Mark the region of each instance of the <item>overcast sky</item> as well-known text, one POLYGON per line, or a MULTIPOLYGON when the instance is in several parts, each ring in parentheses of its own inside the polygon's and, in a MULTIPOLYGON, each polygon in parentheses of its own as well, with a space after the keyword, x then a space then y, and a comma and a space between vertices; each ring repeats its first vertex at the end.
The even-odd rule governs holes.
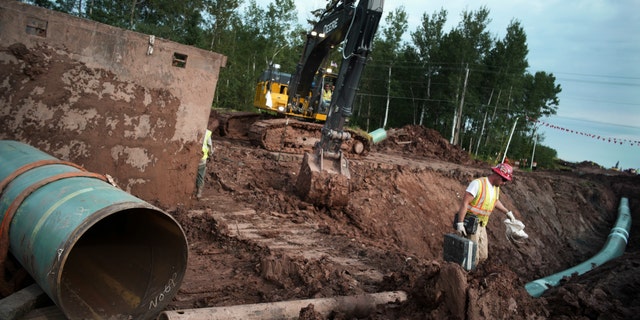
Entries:
MULTIPOLYGON (((449 13, 447 31, 458 24, 462 10, 474 11, 485 5, 490 11, 489 31, 502 39, 511 20, 519 20, 527 36, 529 72, 543 71, 554 74, 563 91, 559 95, 560 103, 557 115, 539 120, 540 130, 545 136, 544 144, 557 150, 559 158, 574 162, 593 161, 605 167, 612 167, 619 162, 619 167, 640 169, 640 0, 496 0, 474 1, 448 0, 407 0, 392 1, 386 0, 384 10, 388 13, 403 5, 409 20, 409 31, 414 31, 420 23, 423 13, 431 14, 443 8, 449 13)), ((325 6, 326 0, 295 0, 301 21, 311 17, 310 11, 325 6)), ((267 0, 256 0, 261 7, 273 1, 267 0)))

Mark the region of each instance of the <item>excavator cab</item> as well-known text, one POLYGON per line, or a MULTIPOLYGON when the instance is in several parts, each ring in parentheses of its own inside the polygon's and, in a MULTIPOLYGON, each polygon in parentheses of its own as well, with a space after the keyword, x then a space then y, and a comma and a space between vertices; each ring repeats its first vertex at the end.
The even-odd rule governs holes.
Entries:
POLYGON ((291 78, 291 74, 278 71, 277 68, 271 68, 262 73, 259 78, 256 86, 254 100, 254 106, 260 110, 263 110, 269 112, 282 112, 286 107, 288 99, 288 86, 291 78))
POLYGON ((261 111, 276 115, 290 117, 303 120, 319 122, 326 122, 327 116, 328 108, 322 108, 322 89, 326 83, 333 87, 336 81, 337 75, 332 73, 330 69, 325 70, 321 70, 317 73, 309 90, 301 94, 297 94, 290 97, 289 86, 292 76, 291 74, 278 71, 277 65, 263 72, 260 76, 256 86, 254 98, 254 107, 261 111))

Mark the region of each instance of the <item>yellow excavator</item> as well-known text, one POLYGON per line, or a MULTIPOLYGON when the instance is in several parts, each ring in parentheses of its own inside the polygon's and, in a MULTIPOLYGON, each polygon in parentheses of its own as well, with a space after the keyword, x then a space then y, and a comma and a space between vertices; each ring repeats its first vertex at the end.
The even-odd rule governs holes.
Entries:
MULTIPOLYGON (((269 151, 301 154, 312 150, 315 144, 320 140, 323 124, 327 119, 329 102, 323 102, 323 93, 322 88, 327 85, 331 88, 335 87, 337 76, 330 68, 320 70, 314 79, 314 84, 305 95, 289 95, 292 74, 281 72, 278 65, 273 65, 261 74, 256 85, 253 105, 259 112, 236 112, 215 114, 220 123, 219 130, 221 135, 237 139, 247 139, 269 151)), ((364 156, 370 150, 370 137, 366 132, 350 129, 346 129, 355 137, 344 143, 343 150, 348 154, 355 156, 364 156)))
POLYGON ((347 127, 359 82, 368 57, 371 52, 373 40, 383 11, 384 0, 361 0, 356 4, 357 0, 335 0, 328 7, 308 34, 303 53, 294 74, 282 73, 277 65, 273 65, 259 76, 254 97, 254 106, 262 112, 278 116, 274 118, 258 118, 259 114, 255 113, 234 114, 226 119, 221 119, 221 134, 233 135, 233 128, 241 128, 238 132, 248 132, 248 139, 270 151, 297 153, 305 152, 296 187, 301 198, 318 205, 336 207, 348 204, 350 184, 349 164, 345 155, 365 155, 373 141, 371 135, 347 127), (342 45, 342 59, 337 73, 327 67, 329 55, 338 45, 342 45), (322 100, 322 88, 328 83, 333 90, 330 102, 325 105, 322 100))
MULTIPOLYGON (((290 93, 293 75, 278 71, 278 65, 263 72, 257 83, 253 106, 262 112, 260 114, 252 113, 235 114, 233 119, 227 120, 227 124, 235 122, 235 127, 244 132, 245 128, 237 123, 249 124, 247 137, 253 142, 268 150, 276 152, 298 153, 311 152, 316 144, 320 141, 322 128, 328 117, 330 102, 323 100, 323 88, 334 89, 338 76, 330 68, 320 69, 314 76, 312 86, 303 88, 301 93, 290 93)), ((348 128, 347 130, 353 138, 345 142, 341 147, 345 153, 355 156, 363 156, 369 151, 371 143, 369 135, 365 132, 348 128)))
POLYGON ((333 73, 331 68, 322 69, 317 73, 312 86, 305 96, 298 96, 295 101, 289 101, 289 86, 292 76, 291 74, 280 72, 280 65, 274 64, 260 76, 256 87, 254 99, 254 107, 261 111, 278 116, 290 117, 304 121, 321 122, 325 122, 327 118, 327 114, 328 110, 323 103, 322 99, 323 89, 327 85, 332 89, 335 85, 337 75, 333 73))

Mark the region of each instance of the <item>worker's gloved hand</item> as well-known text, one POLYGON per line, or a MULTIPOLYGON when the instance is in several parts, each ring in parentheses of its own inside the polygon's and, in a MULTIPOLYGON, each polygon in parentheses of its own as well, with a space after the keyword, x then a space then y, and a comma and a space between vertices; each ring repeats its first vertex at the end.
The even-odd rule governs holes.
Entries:
POLYGON ((464 222, 458 222, 456 225, 456 229, 459 235, 460 234, 462 236, 467 236, 466 230, 465 229, 464 222))
POLYGON ((516 220, 512 212, 513 211, 508 211, 506 214, 512 222, 515 222, 516 220))
POLYGON ((526 239, 528 238, 528 234, 524 231, 525 226, 523 222, 515 219, 511 220, 509 219, 505 219, 504 221, 506 228, 506 233, 507 239, 517 240, 526 239))

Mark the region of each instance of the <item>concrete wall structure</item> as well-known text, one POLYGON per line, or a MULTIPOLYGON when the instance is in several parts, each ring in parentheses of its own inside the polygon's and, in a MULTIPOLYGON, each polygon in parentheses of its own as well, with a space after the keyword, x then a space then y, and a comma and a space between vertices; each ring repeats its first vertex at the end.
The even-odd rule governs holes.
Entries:
POLYGON ((190 200, 193 194, 198 161, 201 156, 201 142, 208 120, 220 69, 226 65, 226 57, 220 54, 79 18, 14 1, 0 1, 0 139, 22 141, 58 158, 82 165, 89 171, 111 175, 122 189, 142 199, 168 208, 190 200))

